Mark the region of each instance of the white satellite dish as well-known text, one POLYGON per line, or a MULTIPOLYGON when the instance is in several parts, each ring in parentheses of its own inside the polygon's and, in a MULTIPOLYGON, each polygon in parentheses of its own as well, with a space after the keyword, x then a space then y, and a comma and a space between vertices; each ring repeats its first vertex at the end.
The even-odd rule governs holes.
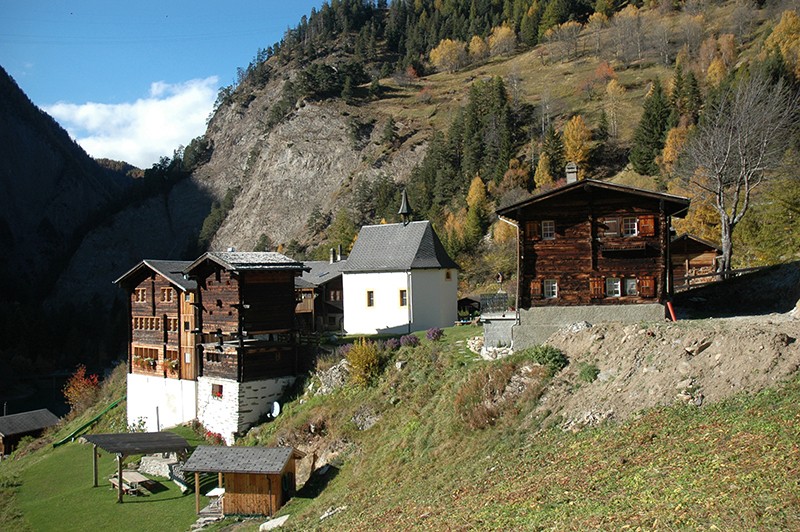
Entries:
POLYGON ((270 413, 270 417, 274 419, 280 414, 281 408, 280 404, 276 401, 272 402, 272 407, 270 413))

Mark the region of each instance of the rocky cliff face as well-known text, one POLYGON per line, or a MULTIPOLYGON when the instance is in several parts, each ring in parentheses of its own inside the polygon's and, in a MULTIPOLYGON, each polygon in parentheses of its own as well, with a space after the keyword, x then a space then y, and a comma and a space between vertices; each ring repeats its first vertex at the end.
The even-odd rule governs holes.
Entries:
POLYGON ((339 101, 311 102, 300 104, 286 119, 269 130, 264 127, 265 117, 278 92, 274 89, 261 92, 246 108, 235 104, 219 111, 212 122, 207 133, 215 148, 211 160, 196 172, 195 178, 199 185, 220 199, 229 188, 240 188, 233 208, 212 243, 212 248, 220 249, 232 246, 243 250, 252 249, 261 234, 266 234, 274 243, 287 242, 292 239, 303 241, 307 236, 306 224, 309 213, 317 206, 321 212, 334 212, 343 206, 352 187, 361 180, 371 180, 384 173, 397 181, 405 181, 414 165, 424 156, 425 144, 403 146, 389 153, 378 139, 388 117, 380 116, 368 107, 351 106, 339 101))

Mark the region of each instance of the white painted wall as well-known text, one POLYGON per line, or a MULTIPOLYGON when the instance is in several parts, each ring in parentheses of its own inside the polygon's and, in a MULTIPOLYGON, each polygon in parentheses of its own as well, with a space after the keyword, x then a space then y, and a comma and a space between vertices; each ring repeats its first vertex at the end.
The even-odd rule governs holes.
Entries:
MULTIPOLYGON (((349 334, 372 334, 383 333, 400 334, 408 331, 409 315, 409 306, 400 306, 400 290, 408 290, 409 278, 407 272, 370 272, 366 273, 343 273, 344 330, 349 334), (372 308, 367 306, 367 294, 369 290, 373 291, 375 304, 372 308)), ((409 289, 408 296, 410 301, 411 293, 409 289)))
POLYGON ((228 445, 232 445, 237 434, 243 433, 271 409, 273 402, 280 399, 294 382, 295 377, 287 377, 240 383, 229 379, 206 377, 199 377, 197 383, 197 418, 206 430, 220 434, 228 445), (222 398, 212 397, 212 387, 215 383, 223 386, 222 398))
POLYGON ((420 331, 435 327, 451 327, 457 318, 457 299, 458 271, 454 269, 450 270, 451 280, 446 280, 446 270, 442 269, 406 272, 389 272, 347 273, 343 274, 344 309, 344 330, 349 334, 400 334, 409 332, 409 321, 411 324, 410 331, 420 331), (409 306, 400 307, 400 290, 407 290, 409 306), (374 293, 375 307, 367 307, 367 293, 371 289, 374 293))
POLYGON ((196 401, 197 383, 191 380, 171 379, 160 377, 128 373, 127 378, 127 424, 136 425, 139 419, 145 420, 145 431, 154 431, 175 426, 192 420, 197 417, 196 401))
POLYGON ((411 298, 413 320, 412 325, 412 331, 421 331, 436 327, 444 328, 453 326, 457 318, 457 299, 458 271, 454 269, 449 270, 451 277, 448 281, 446 277, 446 270, 442 269, 435 270, 412 270, 411 279, 411 298))

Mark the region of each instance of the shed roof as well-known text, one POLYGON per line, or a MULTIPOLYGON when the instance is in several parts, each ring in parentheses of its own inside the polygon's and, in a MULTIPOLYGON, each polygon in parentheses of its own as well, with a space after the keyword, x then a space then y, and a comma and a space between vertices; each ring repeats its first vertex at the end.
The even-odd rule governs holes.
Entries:
POLYGON ((113 283, 123 284, 130 280, 138 278, 147 270, 153 271, 165 278, 172 284, 183 291, 194 291, 198 288, 196 281, 185 278, 182 271, 192 263, 188 261, 166 260, 146 259, 139 263, 117 279, 113 283))
POLYGON ((604 190, 641 198, 647 198, 664 202, 667 215, 684 217, 689 206, 690 202, 689 198, 609 182, 590 179, 585 179, 537 194, 525 200, 497 210, 498 215, 518 220, 518 214, 521 209, 539 204, 546 203, 555 198, 567 195, 580 194, 588 194, 593 190, 604 190))
POLYGON ((46 409, 37 410, 8 415, 0 417, 0 436, 5 437, 32 432, 50 427, 55 425, 59 422, 59 418, 46 409))
POLYGON ((189 444, 182 436, 169 432, 146 432, 144 433, 121 433, 84 435, 85 439, 110 453, 127 455, 185 451, 189 449, 189 444))
POLYGON ((188 273, 204 262, 211 261, 230 271, 275 270, 293 270, 300 271, 304 270, 304 264, 277 252, 206 252, 184 269, 184 273, 188 273))
POLYGON ((692 241, 697 243, 710 249, 720 252, 722 251, 720 247, 714 243, 710 241, 689 233, 681 233, 683 234, 674 237, 671 241, 674 245, 675 244, 682 242, 692 241))
POLYGON ((374 225, 362 227, 352 251, 342 268, 342 272, 405 271, 416 269, 430 269, 451 268, 458 269, 458 265, 449 256, 429 221, 417 221, 406 224, 401 223, 374 225))
POLYGON ((291 458, 302 458, 305 454, 290 447, 238 447, 198 446, 183 467, 184 472, 278 474, 282 472, 291 458))

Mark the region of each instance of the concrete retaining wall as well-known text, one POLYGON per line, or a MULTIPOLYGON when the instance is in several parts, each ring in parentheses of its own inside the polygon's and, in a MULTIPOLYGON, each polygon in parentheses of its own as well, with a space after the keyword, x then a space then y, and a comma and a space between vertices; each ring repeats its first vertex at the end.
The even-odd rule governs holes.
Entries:
POLYGON ((153 376, 128 373, 127 378, 127 425, 138 425, 140 420, 144 420, 144 430, 152 432, 178 425, 195 419, 197 415, 196 408, 196 382, 191 380, 175 379, 169 379, 162 376, 153 376))
POLYGON ((540 307, 520 311, 520 323, 512 328, 513 348, 517 350, 545 343, 549 336, 558 330, 574 323, 583 322, 594 324, 613 322, 621 322, 630 323, 664 321, 665 317, 665 308, 663 304, 653 304, 588 306, 540 307))

